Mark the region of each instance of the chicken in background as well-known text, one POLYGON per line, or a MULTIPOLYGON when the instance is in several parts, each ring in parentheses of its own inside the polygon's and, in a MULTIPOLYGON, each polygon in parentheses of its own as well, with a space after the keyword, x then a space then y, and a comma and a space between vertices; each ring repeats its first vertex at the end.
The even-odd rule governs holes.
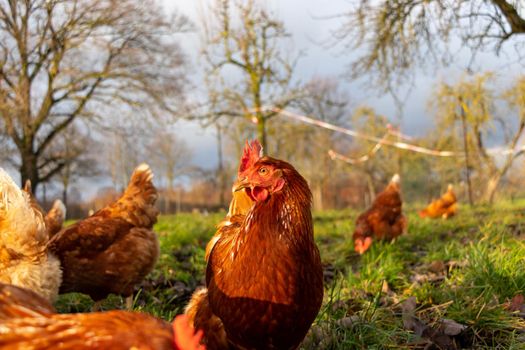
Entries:
POLYGON ((52 208, 48 212, 45 217, 45 221, 49 237, 50 238, 52 237, 61 230, 65 221, 66 215, 66 208, 63 202, 59 199, 54 201, 52 208))
POLYGON ((206 350, 200 343, 203 331, 195 332, 189 323, 187 316, 183 315, 177 316, 172 325, 161 320, 143 313, 122 311, 68 314, 57 314, 53 308, 48 302, 31 291, 8 285, 0 284, 0 348, 4 350, 25 349, 39 350, 50 349, 127 349, 137 349, 202 350, 206 350))
POLYGON ((368 250, 374 240, 391 240, 404 233, 407 226, 407 220, 402 211, 402 201, 400 193, 400 178, 398 174, 395 174, 385 190, 376 196, 371 208, 364 212, 357 218, 355 230, 353 234, 354 247, 355 251, 361 254, 368 250))
POLYGON ((457 199, 455 193, 454 193, 452 184, 449 184, 445 193, 438 199, 432 201, 425 209, 420 211, 419 214, 421 218, 427 217, 432 218, 440 218, 446 219, 455 215, 457 211, 457 199))
POLYGON ((206 287, 195 292, 186 309, 195 328, 204 330, 204 344, 210 349, 296 349, 302 341, 320 309, 323 297, 323 273, 318 249, 314 241, 311 208, 311 193, 305 180, 291 165, 283 161, 261 155, 262 148, 258 141, 246 144, 240 164, 237 181, 234 186, 234 199, 236 203, 230 206, 230 212, 218 226, 218 230, 207 247, 206 287))
POLYGON ((57 296, 62 277, 59 260, 47 250, 48 236, 42 210, 31 193, 30 183, 26 183, 26 191, 21 190, 6 172, 0 167, 0 282, 11 284, 29 289, 40 295, 50 302, 54 301, 57 296))
POLYGON ((88 294, 96 303, 94 309, 98 308, 99 302, 112 293, 127 297, 126 304, 130 310, 134 286, 140 283, 153 268, 159 256, 159 245, 157 237, 152 228, 157 219, 158 211, 154 206, 157 198, 157 191, 152 182, 153 174, 148 164, 142 164, 134 170, 129 184, 123 195, 114 203, 98 211, 89 217, 63 229, 50 240, 48 249, 60 258, 63 271, 63 280, 59 293, 77 292, 88 294))

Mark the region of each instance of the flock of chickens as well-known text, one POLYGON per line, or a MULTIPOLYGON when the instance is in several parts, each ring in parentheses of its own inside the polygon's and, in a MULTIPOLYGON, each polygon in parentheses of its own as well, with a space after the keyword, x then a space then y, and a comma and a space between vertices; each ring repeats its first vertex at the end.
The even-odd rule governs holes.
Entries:
MULTIPOLYGON (((127 188, 118 201, 63 229, 65 207, 58 201, 46 215, 36 201, 28 184, 21 190, 0 167, 0 348, 5 349, 235 349, 297 349, 318 313, 323 299, 323 273, 319 251, 314 240, 310 190, 306 181, 289 163, 262 155, 262 148, 257 140, 245 145, 239 167, 237 180, 232 189, 233 198, 226 216, 217 226, 217 231, 206 247, 206 287, 195 291, 183 315, 177 316, 172 325, 147 314, 120 310, 96 313, 99 302, 112 293, 124 296, 130 309, 133 290, 153 268, 159 255, 158 239, 152 229, 159 215, 155 206, 157 192, 152 182, 153 173, 145 163, 134 170, 127 188), (89 295, 95 302, 92 313, 57 314, 52 305, 58 293, 79 292, 89 295)), ((393 239, 404 232, 408 223, 402 212, 399 178, 396 174, 384 191, 378 195, 371 208, 358 217, 353 237, 356 251, 362 255, 376 239, 393 239)), ((447 193, 420 212, 420 216, 449 217, 456 212, 456 199, 450 185, 447 193)))

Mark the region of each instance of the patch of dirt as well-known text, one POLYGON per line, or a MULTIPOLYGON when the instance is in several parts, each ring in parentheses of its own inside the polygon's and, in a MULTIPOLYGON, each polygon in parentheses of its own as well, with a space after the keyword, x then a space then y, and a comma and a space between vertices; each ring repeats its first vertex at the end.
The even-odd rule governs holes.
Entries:
POLYGON ((520 237, 521 238, 525 238, 525 224, 523 223, 512 223, 506 225, 506 229, 514 236, 520 237))
POLYGON ((334 266, 333 264, 329 263, 323 263, 323 276, 325 285, 331 284, 335 278, 338 274, 343 272, 343 270, 334 266))

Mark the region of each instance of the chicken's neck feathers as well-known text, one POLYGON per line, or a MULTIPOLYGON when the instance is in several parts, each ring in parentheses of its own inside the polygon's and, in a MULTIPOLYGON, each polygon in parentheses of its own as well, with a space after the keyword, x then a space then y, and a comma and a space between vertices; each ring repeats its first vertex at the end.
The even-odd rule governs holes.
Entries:
POLYGON ((249 211, 240 230, 238 240, 240 244, 252 239, 271 239, 284 240, 290 243, 307 242, 313 241, 313 228, 311 212, 311 194, 305 180, 297 176, 291 179, 287 179, 287 184, 282 191, 272 194, 267 201, 256 203, 249 211))

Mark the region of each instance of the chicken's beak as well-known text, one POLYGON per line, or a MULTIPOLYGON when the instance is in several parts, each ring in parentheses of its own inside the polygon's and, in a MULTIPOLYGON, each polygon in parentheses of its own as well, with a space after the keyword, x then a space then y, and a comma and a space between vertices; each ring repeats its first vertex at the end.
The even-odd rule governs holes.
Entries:
POLYGON ((239 179, 234 183, 232 188, 232 192, 237 192, 245 188, 251 187, 250 186, 250 182, 249 182, 247 177, 241 179, 239 179))

